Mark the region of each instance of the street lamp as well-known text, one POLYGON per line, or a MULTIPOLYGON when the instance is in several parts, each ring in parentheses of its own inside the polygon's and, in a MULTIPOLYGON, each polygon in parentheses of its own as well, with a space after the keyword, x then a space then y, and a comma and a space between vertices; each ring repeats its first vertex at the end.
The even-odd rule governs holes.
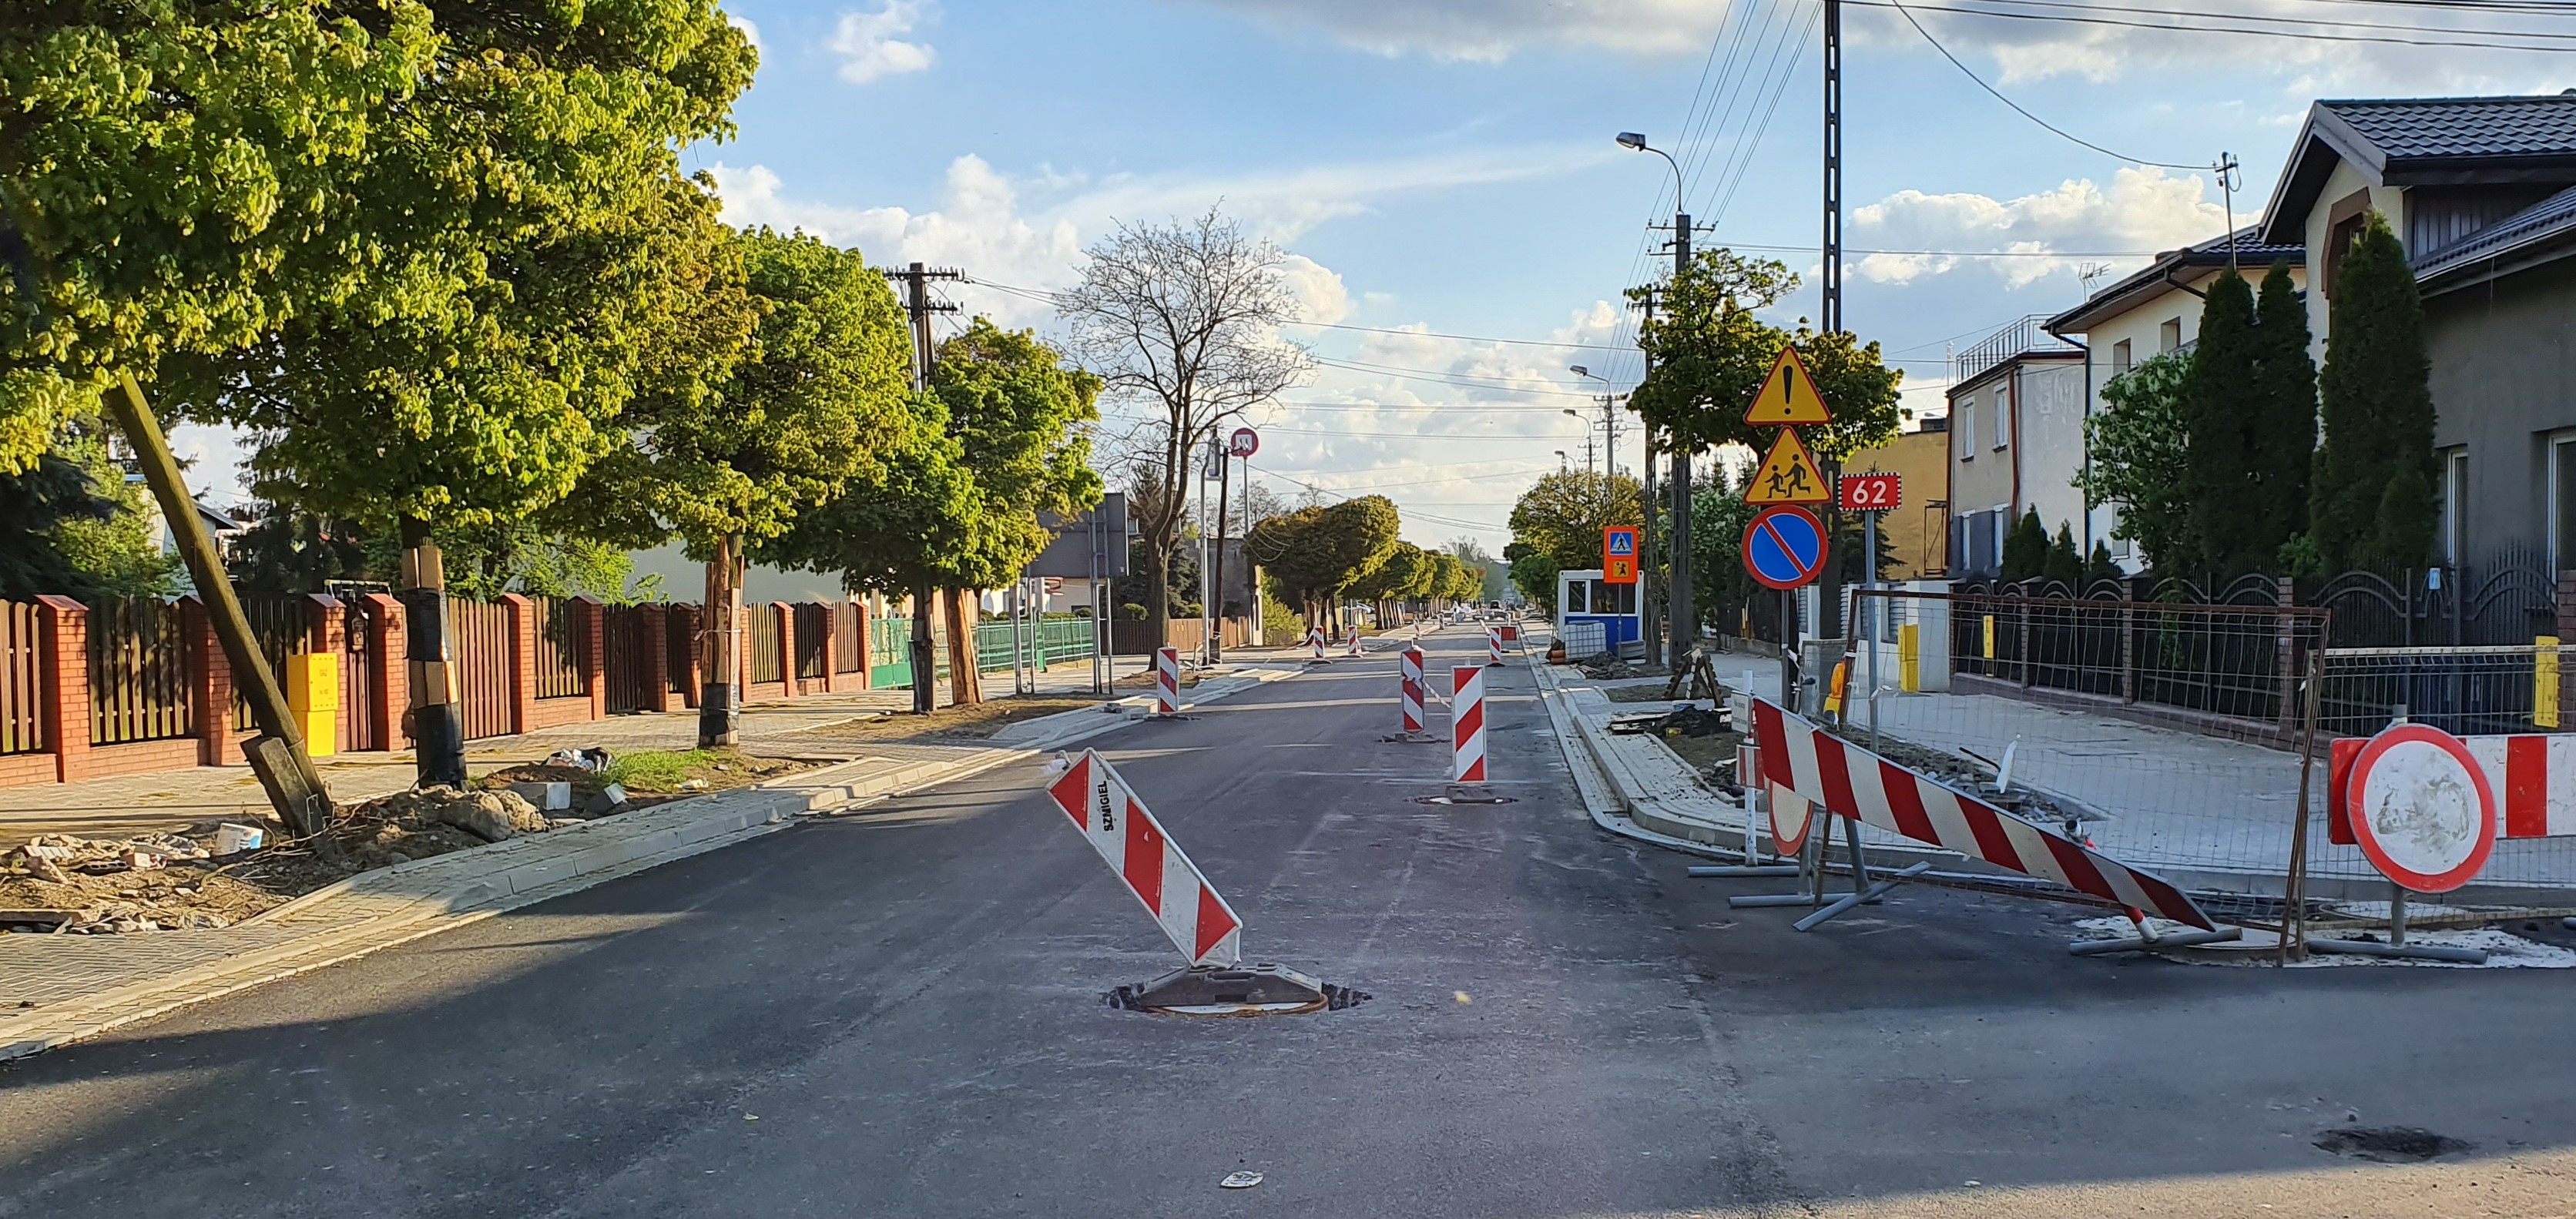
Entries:
MULTIPOLYGON (((1668 447, 1673 457, 1669 491, 1672 498, 1667 590, 1668 664, 1683 665, 1687 648, 1695 645, 1699 633, 1692 603, 1690 467, 1697 445, 1683 447, 1677 434, 1668 447)), ((1691 261, 1691 217, 1683 210, 1685 185, 1677 163, 1668 153, 1650 146, 1642 133, 1623 132, 1615 137, 1618 144, 1633 151, 1653 152, 1667 161, 1675 176, 1673 231, 1673 275, 1677 284, 1691 261)), ((1647 447, 1648 455, 1647 483, 1652 485, 1654 440, 1650 430, 1647 447)))

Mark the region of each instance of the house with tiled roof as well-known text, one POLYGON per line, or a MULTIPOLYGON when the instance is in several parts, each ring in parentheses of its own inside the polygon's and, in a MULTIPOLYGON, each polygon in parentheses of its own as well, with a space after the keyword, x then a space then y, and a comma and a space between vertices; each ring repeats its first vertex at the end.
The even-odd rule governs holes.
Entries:
MULTIPOLYGON (((2092 294, 2081 304, 2046 320, 2046 331, 2082 351, 2082 393, 2090 414, 2104 409, 2103 389, 2111 379, 2156 356, 2188 349, 2197 341, 2202 304, 2209 283, 2232 266, 2257 284, 2275 263, 2287 263, 2295 283, 2306 285, 2305 247, 2297 241, 2266 241, 2254 226, 2160 254, 2146 267, 2092 294)), ((2093 507, 2089 524, 2078 524, 2075 531, 2088 553, 2093 540, 2105 540, 2114 560, 2134 574, 2144 563, 2129 541, 2111 537, 2118 522, 2118 504, 2093 507)))
POLYGON ((2424 299, 2440 465, 2440 546, 2447 561, 2464 564, 2509 551, 2539 557, 2553 570, 2576 566, 2576 92, 2543 96, 2321 101, 2313 105, 2256 232, 2262 243, 2305 246, 2313 280, 2307 304, 2320 362, 2330 330, 2335 269, 2373 210, 2384 215, 2406 250, 2424 299))

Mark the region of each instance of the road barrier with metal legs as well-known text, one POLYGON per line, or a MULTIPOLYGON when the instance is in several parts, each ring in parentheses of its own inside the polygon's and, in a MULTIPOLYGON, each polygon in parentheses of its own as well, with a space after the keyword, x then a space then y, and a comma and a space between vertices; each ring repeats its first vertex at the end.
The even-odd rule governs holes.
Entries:
POLYGON ((1500 628, 1489 626, 1487 630, 1487 640, 1489 652, 1489 665, 1500 665, 1504 661, 1500 628))
POLYGON ((1311 649, 1311 659, 1320 662, 1326 660, 1324 634, 1320 626, 1310 627, 1307 639, 1311 649))
POLYGON ((1424 673, 1425 655, 1419 647, 1408 647, 1400 653, 1400 705, 1403 733, 1409 736, 1424 732, 1424 673))
POLYGON ((1347 636, 1346 656, 1356 657, 1364 655, 1361 643, 1361 638, 1354 628, 1347 636))
POLYGON ((1180 709, 1178 697, 1180 672, 1178 648, 1166 646, 1157 649, 1156 657, 1157 679, 1157 714, 1166 716, 1177 715, 1180 709))
POLYGON ((1458 666, 1453 669, 1452 709, 1453 779, 1459 782, 1483 783, 1486 779, 1486 743, 1484 701, 1484 666, 1458 666))

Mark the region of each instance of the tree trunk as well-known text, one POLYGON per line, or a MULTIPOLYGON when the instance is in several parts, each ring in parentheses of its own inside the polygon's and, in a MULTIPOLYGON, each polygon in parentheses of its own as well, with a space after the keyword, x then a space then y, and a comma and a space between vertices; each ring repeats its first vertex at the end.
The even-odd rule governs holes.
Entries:
POLYGON ((426 521, 406 517, 399 527, 404 548, 401 571, 406 618, 411 732, 415 745, 417 786, 464 787, 467 780, 459 689, 451 655, 443 558, 426 521))
POLYGON ((970 590, 946 589, 943 597, 949 641, 951 703, 958 706, 972 706, 982 702, 978 656, 974 638, 977 619, 977 607, 970 590))
POLYGON ((1169 546, 1162 544, 1147 546, 1149 587, 1146 601, 1149 643, 1148 652, 1149 669, 1154 648, 1159 648, 1168 637, 1169 611, 1169 579, 1171 556, 1169 546))
POLYGON ((936 612, 937 598, 934 588, 926 580, 916 585, 913 595, 909 649, 913 711, 918 714, 928 714, 936 709, 936 693, 934 685, 936 674, 935 652, 932 635, 932 615, 936 612))
POLYGON ((706 564, 705 612, 701 621, 702 667, 698 744, 700 748, 732 747, 739 744, 738 702, 740 673, 741 573, 738 536, 728 535, 719 541, 715 558, 706 564))

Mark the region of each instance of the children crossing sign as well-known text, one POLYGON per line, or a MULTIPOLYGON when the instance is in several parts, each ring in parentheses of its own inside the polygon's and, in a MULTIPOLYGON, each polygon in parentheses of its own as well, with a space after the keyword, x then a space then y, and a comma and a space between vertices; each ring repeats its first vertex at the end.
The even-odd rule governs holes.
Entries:
POLYGON ((1794 428, 1784 427, 1764 460, 1745 488, 1745 503, 1756 506, 1762 506, 1827 502, 1831 498, 1824 477, 1794 428))
POLYGON ((1638 578, 1639 529, 1634 526, 1612 526, 1604 528, 1603 553, 1603 582, 1613 584, 1635 584, 1638 578))

